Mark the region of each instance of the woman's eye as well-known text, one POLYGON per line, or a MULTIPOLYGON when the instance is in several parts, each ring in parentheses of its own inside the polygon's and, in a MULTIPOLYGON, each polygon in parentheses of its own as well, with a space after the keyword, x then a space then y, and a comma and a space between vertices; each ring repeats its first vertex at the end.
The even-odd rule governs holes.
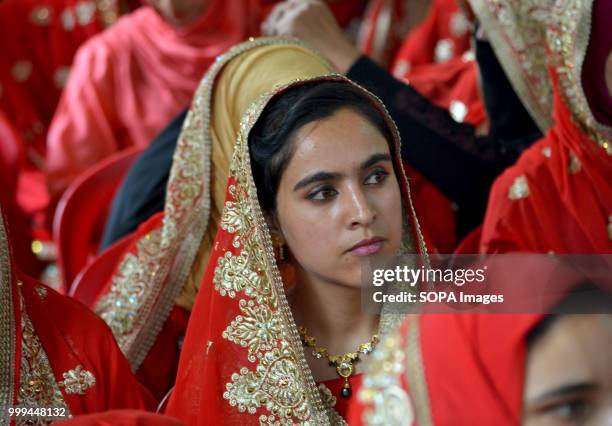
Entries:
POLYGON ((590 408, 588 401, 581 399, 575 399, 559 402, 550 406, 545 410, 553 417, 566 423, 563 424, 582 424, 589 414, 590 408))
POLYGON ((332 187, 328 186, 323 186, 325 187, 320 187, 314 190, 307 195, 308 199, 318 201, 324 201, 329 199, 336 195, 337 191, 332 187))
POLYGON ((364 183, 364 184, 369 185, 376 184, 380 183, 385 180, 389 173, 384 170, 376 170, 368 175, 364 183))

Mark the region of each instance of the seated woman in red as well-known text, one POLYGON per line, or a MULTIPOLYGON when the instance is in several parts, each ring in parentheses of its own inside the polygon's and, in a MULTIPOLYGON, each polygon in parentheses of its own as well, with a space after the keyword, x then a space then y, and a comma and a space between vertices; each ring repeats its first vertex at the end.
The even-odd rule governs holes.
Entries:
POLYGON ((481 250, 487 252, 526 251, 545 253, 552 251, 558 253, 612 253, 612 78, 612 34, 608 27, 608 18, 612 13, 612 2, 595 0, 587 2, 557 2, 548 31, 548 61, 551 72, 554 97, 553 117, 555 124, 543 138, 524 152, 516 164, 501 175, 493 186, 482 231, 481 250))
MULTIPOLYGON (((49 412, 34 414, 42 423, 74 415, 98 412, 115 408, 155 409, 155 402, 148 392, 139 384, 131 373, 129 365, 117 345, 111 332, 101 319, 75 300, 61 295, 21 274, 14 265, 4 222, 0 222, 0 303, 2 310, 0 317, 0 376, 0 404, 3 408, 0 419, 8 416, 10 408, 34 409, 51 408, 51 418, 45 418, 49 412)), ((18 424, 23 418, 13 417, 18 424)))
POLYGON ((220 224, 189 323, 174 390, 166 412, 190 424, 218 423, 233 424, 288 423, 341 424, 348 404, 359 386, 362 363, 376 347, 378 336, 398 321, 398 315, 363 313, 361 306, 362 267, 374 254, 391 256, 403 251, 425 251, 409 196, 409 187, 399 155, 399 136, 383 105, 369 93, 341 76, 324 76, 294 82, 276 89, 253 104, 243 117, 230 168, 225 204, 220 224))

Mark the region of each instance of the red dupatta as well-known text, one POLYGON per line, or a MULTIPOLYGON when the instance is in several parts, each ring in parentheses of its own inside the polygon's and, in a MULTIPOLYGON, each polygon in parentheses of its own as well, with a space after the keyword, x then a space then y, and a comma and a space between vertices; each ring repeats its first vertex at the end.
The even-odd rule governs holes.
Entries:
POLYGON ((612 128, 595 120, 582 85, 582 70, 589 65, 585 61, 589 39, 584 34, 590 34, 592 3, 573 1, 557 5, 553 15, 554 19, 549 30, 549 49, 548 53, 555 96, 553 110, 555 125, 543 139, 523 153, 517 164, 500 176, 493 186, 482 233, 481 250, 488 252, 523 251, 570 253, 612 253, 612 128))
POLYGON ((3 307, 0 320, 2 330, 0 346, 0 367, 3 377, 0 387, 0 399, 7 409, 0 415, 7 416, 9 407, 44 408, 54 408, 61 417, 118 408, 153 409, 154 403, 151 397, 132 376, 127 362, 119 350, 109 330, 100 319, 79 303, 48 288, 22 275, 12 261, 8 235, 4 223, 0 223, 0 297, 3 307))
MULTIPOLYGON (((225 206, 208 264, 192 313, 180 361, 176 384, 166 412, 190 424, 275 424, 280 421, 289 424, 344 424, 343 420, 333 408, 335 398, 327 388, 316 384, 305 360, 302 346, 285 293, 283 282, 275 257, 269 231, 257 199, 256 189, 251 175, 247 136, 267 103, 275 96, 296 85, 332 80, 353 84, 343 77, 333 75, 297 81, 280 87, 253 104, 243 117, 230 169, 225 206)), ((409 184, 401 171, 400 179, 407 214, 404 247, 409 252, 426 252, 410 200, 409 184)), ((403 171, 399 155, 399 135, 381 103, 365 91, 384 116, 396 140, 392 149, 396 170, 403 171)), ((403 316, 383 311, 380 327, 383 333, 399 322, 403 316)))

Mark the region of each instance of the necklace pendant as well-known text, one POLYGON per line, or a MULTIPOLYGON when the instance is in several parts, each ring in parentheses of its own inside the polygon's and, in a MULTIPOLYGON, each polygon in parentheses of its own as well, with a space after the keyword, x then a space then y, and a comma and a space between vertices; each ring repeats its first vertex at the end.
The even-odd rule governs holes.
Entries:
POLYGON ((350 398, 352 394, 352 391, 351 386, 348 380, 348 378, 344 379, 346 380, 344 385, 342 389, 341 388, 341 393, 340 393, 343 398, 350 398))

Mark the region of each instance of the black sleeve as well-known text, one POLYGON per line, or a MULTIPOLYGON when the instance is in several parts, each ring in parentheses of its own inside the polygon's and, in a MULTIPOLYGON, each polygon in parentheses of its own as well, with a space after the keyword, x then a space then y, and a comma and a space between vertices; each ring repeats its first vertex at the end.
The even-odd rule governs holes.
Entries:
POLYGON ((187 110, 184 110, 170 122, 168 126, 157 136, 131 167, 114 197, 103 235, 100 250, 102 250, 123 237, 134 231, 140 224, 159 211, 163 211, 166 191, 166 186, 171 168, 173 155, 187 110))
POLYGON ((456 122, 445 109, 436 106, 410 86, 397 80, 385 70, 363 55, 351 68, 347 74, 349 78, 370 90, 381 99, 388 109, 398 128, 402 139, 401 156, 412 166, 454 202, 465 212, 469 212, 476 224, 481 220, 486 207, 489 190, 494 180, 503 170, 514 162, 522 149, 513 149, 514 144, 522 146, 522 140, 505 143, 492 137, 477 137, 473 125, 456 122))

